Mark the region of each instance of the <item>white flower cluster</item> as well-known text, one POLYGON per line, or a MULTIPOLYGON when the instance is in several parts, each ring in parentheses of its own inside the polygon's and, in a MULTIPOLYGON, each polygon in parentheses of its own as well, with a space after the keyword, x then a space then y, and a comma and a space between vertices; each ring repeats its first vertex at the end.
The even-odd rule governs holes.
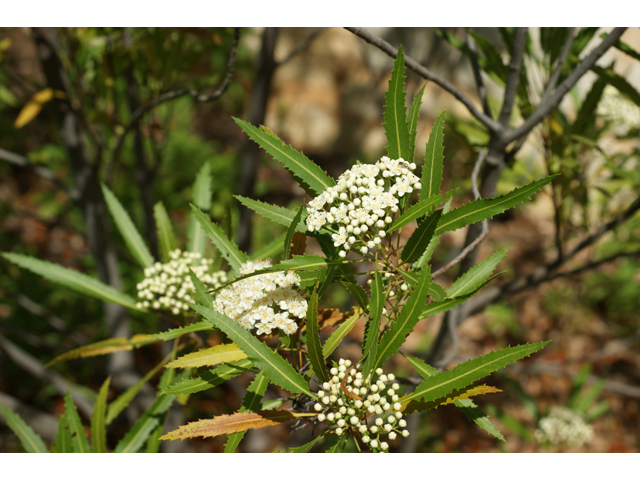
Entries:
MULTIPOLYGON (((280 329, 286 334, 291 334, 297 331, 298 326, 295 320, 288 317, 305 318, 307 309, 307 302, 295 288, 300 285, 300 277, 294 273, 275 272, 255 276, 236 282, 221 290, 215 299, 213 308, 236 321, 247 330, 257 327, 257 335, 270 334, 273 329, 280 329)), ((239 275, 245 275, 271 266, 270 260, 262 261, 249 261, 241 265, 239 275)))
POLYGON ((399 198, 421 188, 420 179, 411 172, 416 168, 415 163, 408 163, 402 159, 392 160, 385 156, 374 165, 356 165, 342 174, 338 179, 336 186, 329 188, 309 203, 307 209, 309 214, 306 220, 307 229, 311 232, 316 231, 328 224, 333 231, 334 246, 341 247, 340 255, 343 259, 350 249, 356 250, 363 254, 379 245, 386 234, 385 227, 392 223, 394 214, 399 210, 399 198))
POLYGON ((193 303, 194 299, 189 294, 196 291, 189 274, 189 267, 201 282, 211 289, 219 287, 227 281, 227 274, 223 271, 211 272, 212 259, 202 258, 201 253, 183 252, 178 248, 170 253, 171 260, 164 264, 157 262, 153 266, 144 269, 145 280, 137 284, 138 297, 142 300, 136 304, 138 308, 166 309, 177 315, 181 312, 189 309, 188 303, 193 303))
POLYGON ((606 86, 601 99, 598 105, 597 110, 597 114, 627 128, 624 130, 640 128, 640 108, 619 92, 614 86, 606 86))
POLYGON ((594 435, 593 427, 585 422, 583 415, 579 412, 562 406, 553 406, 551 410, 550 414, 539 421, 538 429, 534 433, 534 437, 537 442, 543 444, 576 446, 581 446, 588 443, 593 439, 594 435))
POLYGON ((394 374, 383 375, 383 369, 379 368, 365 380, 359 364, 353 368, 350 360, 341 359, 330 371, 332 377, 330 381, 323 384, 323 388, 317 394, 321 402, 314 405, 314 409, 320 413, 317 420, 336 426, 335 433, 340 436, 348 429, 353 433, 358 432, 364 442, 374 452, 388 452, 389 446, 385 439, 394 440, 399 435, 406 437, 410 434, 405 428, 406 423, 400 410, 402 409, 397 392, 400 388, 398 383, 387 385, 395 380, 394 374), (371 377, 377 377, 375 383, 371 377), (342 390, 342 383, 347 393, 342 390))

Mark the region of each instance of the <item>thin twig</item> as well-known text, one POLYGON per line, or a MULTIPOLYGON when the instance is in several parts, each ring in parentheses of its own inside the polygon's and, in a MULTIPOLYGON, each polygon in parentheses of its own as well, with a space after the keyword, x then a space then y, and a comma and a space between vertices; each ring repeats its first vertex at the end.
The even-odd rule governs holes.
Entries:
POLYGON ((279 61, 276 61, 276 67, 282 66, 288 62, 297 55, 301 53, 308 48, 315 39, 322 33, 326 30, 326 27, 322 27, 317 29, 308 36, 294 47, 286 57, 279 61))
POLYGON ((472 36, 467 33, 466 34, 466 43, 471 63, 479 97, 482 104, 484 113, 489 117, 491 117, 491 112, 488 104, 486 88, 483 81, 478 59, 476 44, 472 36))
POLYGON ((540 103, 545 102, 552 93, 556 86, 562 71, 563 66, 570 51, 576 28, 572 27, 568 29, 567 36, 557 60, 557 64, 549 79, 546 89, 541 99, 540 103))
MULTIPOLYGON (((474 116, 492 132, 502 131, 501 125, 478 109, 468 97, 460 90, 444 78, 432 72, 410 57, 405 55, 405 62, 406 66, 422 77, 435 83, 451 94, 463 104, 469 111, 474 116)), ((353 27, 346 27, 344 28, 386 53, 393 58, 396 58, 398 50, 389 43, 364 29, 353 27)))
POLYGON ((503 127, 508 128, 514 103, 519 85, 521 68, 523 63, 523 58, 526 44, 527 28, 522 26, 521 28, 516 28, 510 62, 506 81, 503 105, 498 121, 503 127))

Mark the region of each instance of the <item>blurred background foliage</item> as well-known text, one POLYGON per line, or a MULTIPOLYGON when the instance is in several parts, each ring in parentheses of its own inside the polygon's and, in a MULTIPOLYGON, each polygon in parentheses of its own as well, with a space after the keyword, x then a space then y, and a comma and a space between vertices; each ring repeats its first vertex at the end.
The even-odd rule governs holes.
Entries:
MULTIPOLYGON (((255 251, 284 233, 284 228, 240 210, 235 193, 284 206, 299 206, 305 194, 285 172, 248 142, 231 117, 264 124, 335 177, 357 161, 372 162, 385 153, 381 110, 393 59, 342 29, 242 29, 236 50, 234 28, 191 29, 117 28, 27 29, 0 29, 0 161, 0 251, 27 254, 98 276, 102 252, 93 250, 87 232, 92 220, 102 224, 102 233, 113 247, 122 290, 133 294, 142 275, 107 215, 87 216, 79 181, 87 176, 106 183, 115 193, 158 258, 152 205, 162 200, 184 248, 187 236, 189 205, 195 176, 206 162, 212 169, 211 217, 246 249, 255 251), (79 138, 81 165, 74 164, 67 126, 59 120, 72 111, 79 138), (53 56, 63 80, 59 89, 49 62, 53 56), (218 98, 204 99, 229 80, 229 85, 218 98), (149 107, 169 91, 176 95, 149 107), (230 78, 230 51, 236 54, 230 78)), ((554 339, 541 356, 495 380, 504 388, 494 413, 509 443, 501 445, 458 415, 428 414, 414 442, 415 451, 545 451, 531 439, 542 411, 576 402, 576 385, 595 384, 606 406, 593 421, 596 437, 583 451, 636 451, 640 450, 639 371, 640 309, 640 216, 634 215, 575 256, 559 277, 495 303, 460 326, 460 360, 511 344, 554 339)), ((521 277, 556 259, 558 248, 565 252, 637 201, 639 189, 640 31, 632 28, 515 150, 496 187, 498 195, 547 174, 561 173, 551 187, 529 204, 496 217, 478 255, 482 259, 499 249, 509 249, 498 284, 521 277)), ((40 365, 71 349, 116 334, 102 303, 50 283, 1 259, 0 273, 0 402, 13 401, 54 418, 62 414, 64 393, 46 374, 38 376, 24 354, 40 365), (19 348, 23 362, 7 353, 6 341, 19 348)), ((499 114, 514 29, 388 29, 371 30, 476 99, 472 54, 484 72, 488 112, 499 114)), ((489 132, 443 89, 431 82, 426 86, 417 139, 417 154, 420 159, 434 119, 446 107, 444 189, 459 187, 452 202, 457 206, 472 198, 469 178, 479 149, 489 142, 489 132)), ((530 29, 512 124, 530 116, 539 102, 568 33, 567 29, 530 29)), ((192 398, 177 414, 189 420, 238 407, 249 379, 241 378, 192 398)), ((80 387, 91 401, 113 366, 105 356, 59 363, 50 369, 80 387)), ((579 28, 559 78, 565 79, 601 36, 600 29, 579 28)), ((140 379, 167 353, 158 344, 133 352, 132 372, 140 379)), ((243 448, 250 450, 278 450, 289 432, 284 428, 275 433, 249 432, 243 448)), ((450 232, 433 259, 440 266, 455 257, 464 243, 464 232, 450 232)), ((153 333, 167 321, 140 314, 129 314, 127 334, 153 333)), ((413 335, 406 347, 424 353, 436 337, 439 321, 431 321, 413 335)), ((220 452, 225 439, 206 439, 167 448, 220 452)), ((327 307, 349 308, 353 302, 344 290, 336 287, 324 299, 327 307)), ((8 427, 0 425, 0 452, 19 449, 8 427)), ((409 70, 407 91, 412 98, 425 82, 409 70)), ((407 363, 397 360, 398 375, 410 375, 407 363)), ((444 283, 455 280, 455 268, 447 273, 444 283)), ((125 387, 112 385, 113 397, 125 387)), ((115 439, 125 426, 114 425, 115 439)), ((124 424, 139 414, 133 408, 124 424)), ((308 254, 319 248, 309 241, 308 254)), ((218 255, 209 244, 207 256, 218 255)))

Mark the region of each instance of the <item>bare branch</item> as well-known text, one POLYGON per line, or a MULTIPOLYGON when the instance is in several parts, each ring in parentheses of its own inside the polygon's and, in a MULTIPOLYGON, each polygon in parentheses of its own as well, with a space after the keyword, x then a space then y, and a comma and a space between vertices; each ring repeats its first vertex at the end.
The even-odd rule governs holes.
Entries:
POLYGON ((479 97, 482 104, 484 113, 489 117, 491 117, 491 112, 487 100, 487 95, 486 88, 483 81, 479 65, 476 44, 472 36, 467 33, 466 36, 466 43, 470 58, 479 97))
POLYGON ((523 58, 526 44, 527 27, 516 28, 513 45, 506 83, 503 106, 498 121, 503 127, 508 128, 512 110, 520 80, 520 73, 523 62, 523 58))
MULTIPOLYGON (((469 111, 474 116, 492 132, 502 132, 502 126, 497 122, 478 109, 466 95, 452 84, 442 77, 432 72, 420 64, 410 57, 405 55, 405 62, 406 66, 419 75, 426 79, 435 83, 451 94, 463 104, 469 111)), ((393 58, 397 57, 397 49, 381 38, 363 29, 355 27, 345 27, 345 29, 351 32, 383 51, 393 58)))
POLYGON ((576 28, 572 27, 568 29, 567 36, 557 60, 556 67, 549 79, 547 86, 540 102, 541 103, 545 102, 552 93, 555 88, 562 71, 562 68, 570 51, 576 28))
POLYGON ((293 58, 307 49, 319 35, 325 31, 327 27, 323 27, 317 29, 308 36, 294 47, 288 55, 280 61, 276 61, 276 67, 282 66, 288 62, 293 58))
POLYGON ((591 53, 587 55, 573 71, 555 90, 553 94, 548 96, 545 101, 540 103, 532 115, 521 125, 517 128, 506 132, 504 136, 503 141, 507 144, 527 134, 546 116, 561 102, 565 95, 611 46, 615 44, 625 31, 627 27, 618 27, 613 30, 591 53))

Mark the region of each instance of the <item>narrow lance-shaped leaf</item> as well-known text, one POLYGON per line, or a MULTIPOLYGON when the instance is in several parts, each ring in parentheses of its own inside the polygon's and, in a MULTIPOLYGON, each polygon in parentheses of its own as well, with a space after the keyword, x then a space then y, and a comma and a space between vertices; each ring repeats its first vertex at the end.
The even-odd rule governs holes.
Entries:
POLYGON ((324 438, 324 435, 319 435, 321 436, 316 437, 309 442, 299 447, 294 447, 289 449, 290 454, 291 453, 306 453, 310 451, 317 442, 323 438, 324 438))
POLYGON ((495 253, 481 262, 477 264, 462 276, 457 279, 446 292, 448 297, 452 298, 468 294, 480 285, 485 282, 487 278, 493 271, 499 262, 505 258, 508 251, 504 250, 495 253))
MULTIPOLYGON (((424 253, 420 258, 420 259, 413 264, 413 268, 417 270, 422 268, 429 263, 436 248, 439 243, 440 235, 435 235, 431 240, 427 248, 424 253)), ((445 204, 442 209, 443 215, 450 211, 451 204, 452 202, 452 198, 450 198, 445 204)), ((447 191, 447 196, 449 193, 447 191)))
POLYGON ((251 260, 263 260, 269 258, 274 257, 282 252, 282 247, 285 236, 284 235, 276 238, 267 244, 250 255, 251 260))
POLYGON ((528 356, 542 348, 550 342, 546 341, 534 344, 527 344, 514 347, 508 347, 468 361, 458 365, 451 370, 437 373, 421 383, 412 394, 404 397, 404 401, 421 399, 425 401, 431 401, 445 396, 454 390, 463 388, 501 368, 518 360, 528 356))
MULTIPOLYGON (((211 208, 212 191, 211 188, 211 164, 207 161, 202 167, 196 177, 193 188, 192 201, 195 206, 201 211, 208 212, 211 208)), ((189 219, 188 240, 188 251, 195 252, 203 254, 205 249, 205 234, 202 225, 198 222, 194 213, 192 212, 189 219)))
POLYGON ((401 253, 401 258, 403 263, 413 263, 421 257, 425 251, 434 235, 442 214, 442 210, 436 210, 423 221, 414 231, 407 241, 401 253))
POLYGON ((111 377, 108 377, 103 384, 99 392, 95 403, 91 420, 91 437, 93 453, 106 453, 106 410, 107 396, 111 377))
POLYGON ((144 334, 138 334, 128 340, 125 338, 112 338, 104 340, 87 345, 82 346, 62 354, 50 361, 46 366, 50 366, 58 362, 76 358, 84 358, 112 353, 119 351, 129 351, 158 341, 151 336, 144 334))
POLYGON ((241 252, 235 244, 228 239, 222 230, 209 219, 209 217, 192 204, 191 206, 193 215, 195 219, 201 226, 205 234, 209 237, 220 252, 222 256, 229 264, 234 272, 240 269, 241 264, 245 263, 248 259, 245 253, 241 252))
POLYGON ((71 435, 69 431, 67 416, 63 413, 59 420, 58 429, 56 437, 56 441, 55 450, 56 453, 73 453, 73 450, 71 442, 71 435))
POLYGON ((274 158, 280 162, 293 176, 304 190, 312 197, 322 193, 326 189, 335 185, 335 181, 324 172, 319 166, 314 163, 303 154, 292 147, 283 143, 276 135, 265 127, 258 128, 240 119, 234 118, 234 120, 249 136, 256 143, 274 158))
POLYGON ((354 308, 354 313, 346 320, 332 333, 323 346, 323 355, 325 359, 333 352, 344 338, 353 328, 362 314, 362 309, 358 308, 354 308))
POLYGON ((356 283, 342 282, 343 286, 350 292, 360 307, 365 311, 368 309, 369 299, 364 290, 360 285, 356 283))
POLYGON ((250 360, 246 359, 223 365, 209 371, 201 373, 199 377, 178 380, 165 387, 162 388, 162 392, 166 394, 179 395, 196 393, 216 386, 231 378, 235 377, 248 370, 253 365, 250 360))
POLYGON ((209 320, 245 352, 247 356, 267 377, 273 383, 293 393, 304 393, 313 396, 306 381, 295 369, 279 355, 232 319, 211 309, 192 304, 192 308, 209 320))
MULTIPOLYGON (((272 205, 256 200, 254 200, 240 196, 234 196, 238 201, 260 215, 276 223, 289 227, 296 215, 295 211, 283 207, 272 205)), ((304 220, 306 217, 306 211, 303 212, 301 220, 296 227, 296 231, 304 233, 307 229, 304 220)))
POLYGON ((180 357, 168 364, 166 368, 195 368, 203 366, 212 366, 224 363, 241 360, 247 357, 245 353, 235 344, 225 344, 199 350, 180 357))
POLYGON ((163 262, 167 263, 170 259, 170 253, 177 248, 177 244, 169 218, 165 208, 162 202, 157 202, 154 207, 154 215, 158 240, 159 251, 163 262))
POLYGON ((383 290, 383 281, 380 272, 376 270, 372 284, 371 293, 371 297, 368 315, 369 318, 363 343, 363 350, 362 354, 365 359, 363 370, 363 377, 367 378, 372 369, 376 360, 379 338, 380 326, 383 308, 384 308, 385 298, 383 290))
POLYGON ((383 365, 385 361, 398 351, 399 347, 403 344, 408 334, 412 332, 424 307, 428 294, 431 281, 430 267, 426 267, 421 273, 419 282, 409 296, 401 311, 391 325, 391 329, 384 334, 380 342, 377 359, 372 369, 376 368, 383 365))
POLYGON ((492 198, 474 200, 443 215, 437 228, 435 234, 438 235, 448 231, 454 231, 467 225, 491 218, 495 215, 503 212, 521 202, 529 198, 544 186, 552 181, 559 174, 556 174, 533 182, 514 190, 508 194, 492 198))
POLYGON ((411 400, 411 401, 405 403, 402 396, 399 401, 403 407, 400 411, 407 415, 417 411, 423 411, 429 409, 434 409, 443 406, 456 403, 457 401, 473 397, 490 393, 498 393, 503 391, 492 386, 484 385, 475 386, 471 385, 461 389, 455 390, 446 396, 429 402, 411 400))
POLYGON ((409 109, 408 117, 407 121, 409 137, 409 153, 406 159, 410 163, 414 162, 415 154, 415 145, 419 115, 423 94, 426 87, 426 83, 418 93, 414 99, 409 109))
POLYGON ((35 433, 31 427, 25 423, 19 415, 7 407, 0 403, 0 410, 5 418, 9 427, 19 438, 26 452, 31 453, 49 453, 41 437, 35 433))
POLYGON ((285 236, 284 245, 284 249, 283 260, 288 260, 290 255, 292 238, 300 221, 304 207, 302 204, 296 215, 289 226, 285 236))
POLYGON ((411 207, 400 216, 391 226, 386 233, 390 233, 430 213, 433 207, 447 200, 456 190, 451 190, 443 197, 438 194, 420 201, 411 207))
POLYGON ((160 418, 168 411, 176 397, 171 395, 159 395, 152 405, 134 424, 127 434, 119 441, 114 450, 114 453, 135 453, 140 449, 153 431, 157 428, 160 423, 160 418))
POLYGON ((206 287, 193 271, 189 268, 189 275, 195 289, 195 293, 196 299, 198 303, 209 308, 213 308, 213 298, 209 294, 206 287))
POLYGON ((329 373, 325 364, 322 351, 322 346, 320 342, 318 322, 318 313, 317 309, 318 303, 318 296, 317 289, 315 289, 309 299, 307 311, 306 322, 307 329, 306 330, 308 357, 314 372, 321 382, 328 382, 329 378, 329 373))
POLYGON ((419 320, 422 320, 434 315, 445 312, 452 309, 457 306, 461 305, 474 295, 478 291, 484 287, 491 279, 489 279, 474 290, 471 293, 454 298, 445 299, 441 301, 433 302, 424 307, 420 315, 419 320))
POLYGON ((11 262, 23 268, 27 269, 52 281, 61 284, 79 292, 99 299, 108 302, 121 305, 134 310, 146 310, 137 308, 135 299, 95 279, 74 270, 57 265, 50 262, 37 259, 24 255, 13 253, 2 253, 2 256, 11 262))
POLYGON ((103 194, 111 214, 130 252, 142 266, 146 268, 152 266, 154 262, 153 258, 142 238, 131 220, 129 216, 113 193, 109 190, 107 186, 103 184, 102 187, 103 194))
MULTIPOLYGON (((254 412, 260 410, 261 401, 265 392, 269 382, 264 375, 258 374, 254 380, 249 386, 241 407, 239 412, 254 412)), ((224 453, 233 453, 236 449, 244 436, 245 431, 232 433, 229 437, 225 446, 224 453)))
POLYGON ((410 142, 407 124, 404 85, 405 81, 404 72, 404 57, 401 46, 397 55, 389 84, 389 88, 385 94, 384 127, 386 139, 388 144, 386 148, 388 156, 393 159, 403 158, 411 163, 410 154, 410 142))
POLYGON ((443 111, 436 119, 427 143, 424 158, 424 163, 422 167, 421 188, 419 196, 419 200, 424 200, 435 195, 439 195, 441 186, 443 170, 443 134, 444 118, 447 111, 443 111))
POLYGON ((203 331, 212 330, 213 328, 209 322, 197 322, 184 327, 177 328, 168 330, 157 334, 150 335, 157 340, 166 341, 171 340, 186 334, 199 331, 203 331))
POLYGON ((71 436, 72 448, 75 453, 90 453, 89 443, 84 431, 79 415, 69 392, 67 390, 64 401, 65 409, 65 414, 67 417, 69 425, 69 429, 71 436))

